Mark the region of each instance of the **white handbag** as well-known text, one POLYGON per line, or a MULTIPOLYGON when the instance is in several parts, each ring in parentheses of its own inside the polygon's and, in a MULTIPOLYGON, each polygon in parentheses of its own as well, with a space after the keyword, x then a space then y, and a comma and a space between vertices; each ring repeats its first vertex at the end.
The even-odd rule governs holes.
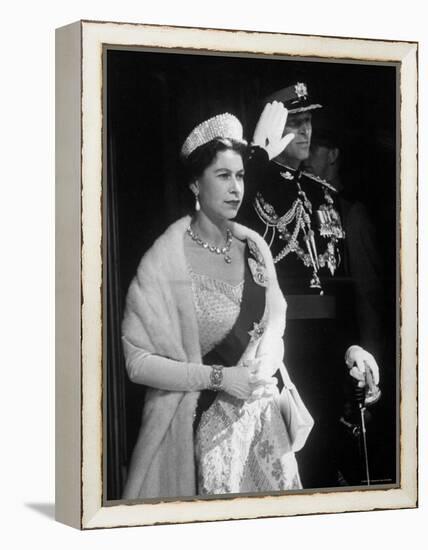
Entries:
POLYGON ((302 449, 305 444, 314 424, 314 420, 302 400, 294 384, 292 384, 284 367, 281 372, 285 384, 279 396, 279 403, 281 414, 284 420, 289 436, 292 450, 296 452, 302 449))

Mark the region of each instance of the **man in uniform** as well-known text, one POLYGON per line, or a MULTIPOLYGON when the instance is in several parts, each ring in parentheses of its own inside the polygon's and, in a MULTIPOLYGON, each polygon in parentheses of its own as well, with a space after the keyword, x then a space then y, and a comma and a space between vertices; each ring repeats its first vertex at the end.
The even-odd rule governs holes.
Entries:
POLYGON ((300 82, 274 93, 265 100, 267 117, 279 102, 289 110, 283 134, 294 133, 294 138, 283 151, 270 158, 263 147, 270 139, 263 132, 263 115, 255 131, 246 166, 246 202, 240 212, 239 219, 263 235, 270 246, 276 265, 279 281, 288 303, 285 343, 285 363, 293 380, 315 421, 315 425, 304 448, 297 454, 303 486, 307 488, 335 487, 347 482, 340 471, 340 419, 343 412, 343 389, 346 377, 345 361, 354 377, 363 385, 368 371, 373 374, 374 381, 378 383, 378 368, 373 356, 355 343, 356 332, 353 300, 354 294, 344 273, 344 241, 346 237, 336 202, 337 191, 331 184, 301 170, 301 163, 309 157, 312 131, 312 112, 322 106, 310 101, 306 85, 300 82))

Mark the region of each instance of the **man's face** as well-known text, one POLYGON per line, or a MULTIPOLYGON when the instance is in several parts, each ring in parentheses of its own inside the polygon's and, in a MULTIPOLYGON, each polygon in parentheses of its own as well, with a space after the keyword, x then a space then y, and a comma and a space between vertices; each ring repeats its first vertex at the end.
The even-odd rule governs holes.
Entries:
POLYGON ((293 167, 300 164, 300 162, 308 158, 309 154, 312 131, 312 114, 309 112, 304 112, 288 115, 287 122, 284 130, 284 134, 287 134, 291 132, 295 134, 295 137, 287 147, 284 152, 284 158, 293 167))

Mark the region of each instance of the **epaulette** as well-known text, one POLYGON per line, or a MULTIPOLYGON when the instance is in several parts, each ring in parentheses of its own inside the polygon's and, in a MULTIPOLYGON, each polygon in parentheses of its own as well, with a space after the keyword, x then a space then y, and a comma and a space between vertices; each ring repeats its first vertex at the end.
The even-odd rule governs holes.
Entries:
POLYGON ((301 175, 327 188, 331 191, 335 193, 338 193, 337 189, 325 180, 309 172, 304 171, 300 171, 301 175))
POLYGON ((293 180, 297 177, 298 181, 302 176, 321 185, 334 193, 337 193, 337 189, 325 180, 309 172, 289 167, 277 161, 274 161, 277 165, 286 170, 281 172, 282 178, 289 180, 293 180))

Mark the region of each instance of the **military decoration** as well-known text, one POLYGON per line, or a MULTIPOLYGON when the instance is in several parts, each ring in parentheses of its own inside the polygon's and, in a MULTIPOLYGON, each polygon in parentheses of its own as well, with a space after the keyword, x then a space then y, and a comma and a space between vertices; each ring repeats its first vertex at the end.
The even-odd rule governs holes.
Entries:
MULTIPOLYGON (((305 266, 312 269, 312 276, 309 283, 311 288, 321 289, 321 283, 318 273, 321 268, 327 267, 330 273, 334 274, 341 260, 337 245, 339 240, 345 238, 345 233, 342 227, 339 213, 334 207, 334 202, 330 192, 335 190, 327 182, 311 176, 324 186, 324 203, 320 205, 315 217, 316 224, 319 235, 327 240, 326 250, 318 255, 314 230, 311 225, 312 205, 299 183, 300 172, 298 177, 293 177, 290 171, 280 173, 284 180, 294 180, 297 186, 297 197, 288 211, 280 217, 272 205, 265 201, 260 192, 256 195, 255 208, 258 215, 266 227, 264 237, 271 247, 277 232, 279 240, 284 241, 285 245, 274 258, 274 263, 278 263, 290 253, 296 254, 305 266), (269 240, 269 230, 272 234, 269 240)), ((312 177, 305 173, 306 177, 312 177)))

